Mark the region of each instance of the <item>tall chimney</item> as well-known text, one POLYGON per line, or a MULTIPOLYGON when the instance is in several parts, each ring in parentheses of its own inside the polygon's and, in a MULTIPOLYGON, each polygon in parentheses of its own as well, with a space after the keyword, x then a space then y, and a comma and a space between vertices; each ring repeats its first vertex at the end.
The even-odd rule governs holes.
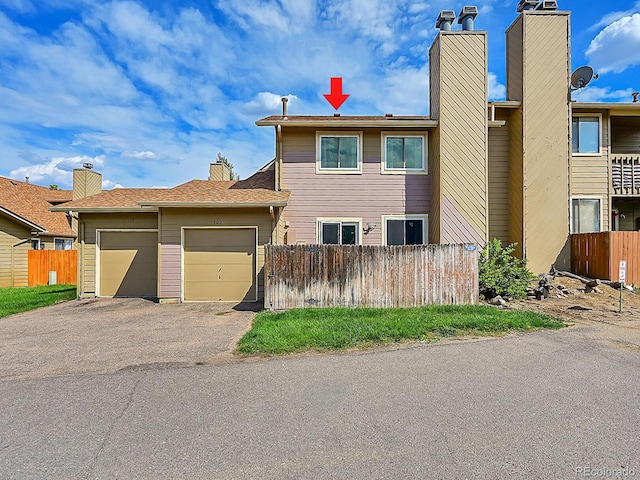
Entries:
POLYGON ((288 98, 284 97, 281 98, 282 106, 282 116, 285 117, 287 116, 287 108, 288 98))
POLYGON ((435 27, 443 31, 450 31, 452 24, 455 20, 456 16, 454 10, 442 10, 439 15, 436 22, 435 27))
POLYGON ((462 31, 474 31, 474 20, 478 14, 478 8, 475 6, 463 6, 458 16, 458 23, 462 25, 462 31))
POLYGON ((210 168, 209 181, 230 181, 230 169, 228 165, 224 163, 220 162, 210 163, 210 168))
POLYGON ((72 199, 75 200, 100 193, 102 190, 102 174, 86 168, 73 169, 73 188, 72 199))

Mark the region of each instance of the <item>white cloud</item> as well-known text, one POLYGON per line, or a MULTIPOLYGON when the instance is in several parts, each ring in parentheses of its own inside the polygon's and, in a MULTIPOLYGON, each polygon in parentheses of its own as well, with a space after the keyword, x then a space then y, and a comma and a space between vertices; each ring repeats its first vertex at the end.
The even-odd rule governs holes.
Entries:
POLYGON ((592 84, 584 88, 573 92, 572 93, 572 99, 581 102, 630 102, 632 98, 631 94, 633 90, 631 89, 617 90, 612 90, 608 87, 600 88, 592 84))
POLYGON ((103 168, 105 161, 105 156, 99 156, 93 157, 85 156, 76 156, 72 157, 55 157, 45 161, 15 169, 10 172, 10 176, 14 178, 21 179, 25 177, 29 177, 30 181, 36 183, 45 180, 62 185, 71 185, 73 173, 73 169, 82 167, 83 163, 89 163, 93 164, 95 168, 103 168))
POLYGON ((490 72, 488 76, 488 90, 489 88, 488 96, 489 100, 502 100, 506 99, 506 86, 498 82, 497 76, 493 73, 490 72))
POLYGON ((619 20, 624 17, 629 16, 640 11, 640 1, 636 1, 633 7, 627 10, 611 12, 605 15, 597 22, 590 27, 589 26, 589 30, 596 30, 603 27, 607 26, 619 20))
POLYGON ((124 152, 122 153, 122 157, 126 158, 143 159, 152 159, 157 158, 157 156, 154 152, 150 151, 135 151, 133 152, 124 152))
POLYGON ((103 180, 102 185, 102 189, 104 190, 108 190, 120 188, 125 188, 124 186, 116 182, 114 182, 110 180, 103 180))
POLYGON ((291 107, 295 107, 298 102, 298 97, 292 94, 286 95, 279 95, 269 92, 260 92, 249 102, 245 103, 243 108, 247 113, 258 116, 271 115, 276 115, 282 113, 282 98, 288 98, 288 111, 291 112, 291 107))
POLYGON ((629 67, 640 64, 640 14, 636 14, 622 18, 614 22, 601 31, 592 41, 587 50, 586 54, 595 70, 601 73, 613 72, 620 73, 629 67))

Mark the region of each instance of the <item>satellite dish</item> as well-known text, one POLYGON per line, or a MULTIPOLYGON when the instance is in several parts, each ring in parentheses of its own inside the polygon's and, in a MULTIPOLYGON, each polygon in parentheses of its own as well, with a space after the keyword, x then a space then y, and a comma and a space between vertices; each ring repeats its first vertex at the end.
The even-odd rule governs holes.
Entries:
POLYGON ((577 90, 585 87, 589 84, 593 77, 593 68, 589 66, 582 66, 574 71, 571 77, 571 90, 577 90))

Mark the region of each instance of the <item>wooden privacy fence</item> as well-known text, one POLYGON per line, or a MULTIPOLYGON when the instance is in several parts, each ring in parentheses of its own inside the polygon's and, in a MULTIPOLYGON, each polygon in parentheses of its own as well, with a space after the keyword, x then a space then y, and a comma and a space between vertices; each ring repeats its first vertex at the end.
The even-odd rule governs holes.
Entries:
POLYGON ((477 304, 479 294, 478 279, 478 253, 476 245, 359 246, 317 245, 265 245, 265 307, 272 310, 281 310, 300 307, 348 306, 353 307, 407 307, 428 304, 477 304))
POLYGON ((49 272, 55 271, 57 276, 56 283, 61 284, 77 284, 77 250, 28 250, 28 286, 47 285, 49 282, 49 272))
POLYGON ((640 283, 640 232, 634 231, 611 231, 611 232, 576 234, 571 235, 571 264, 572 272, 591 278, 605 279, 614 281, 618 281, 619 269, 619 263, 622 259, 627 261, 626 284, 640 283))

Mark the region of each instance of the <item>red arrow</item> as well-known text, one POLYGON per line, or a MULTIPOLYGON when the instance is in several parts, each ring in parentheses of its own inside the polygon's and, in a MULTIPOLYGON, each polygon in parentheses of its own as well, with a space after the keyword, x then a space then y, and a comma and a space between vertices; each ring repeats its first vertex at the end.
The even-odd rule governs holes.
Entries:
POLYGON ((327 100, 334 108, 337 111, 345 101, 350 95, 342 93, 342 77, 331 77, 331 93, 323 95, 327 100))

